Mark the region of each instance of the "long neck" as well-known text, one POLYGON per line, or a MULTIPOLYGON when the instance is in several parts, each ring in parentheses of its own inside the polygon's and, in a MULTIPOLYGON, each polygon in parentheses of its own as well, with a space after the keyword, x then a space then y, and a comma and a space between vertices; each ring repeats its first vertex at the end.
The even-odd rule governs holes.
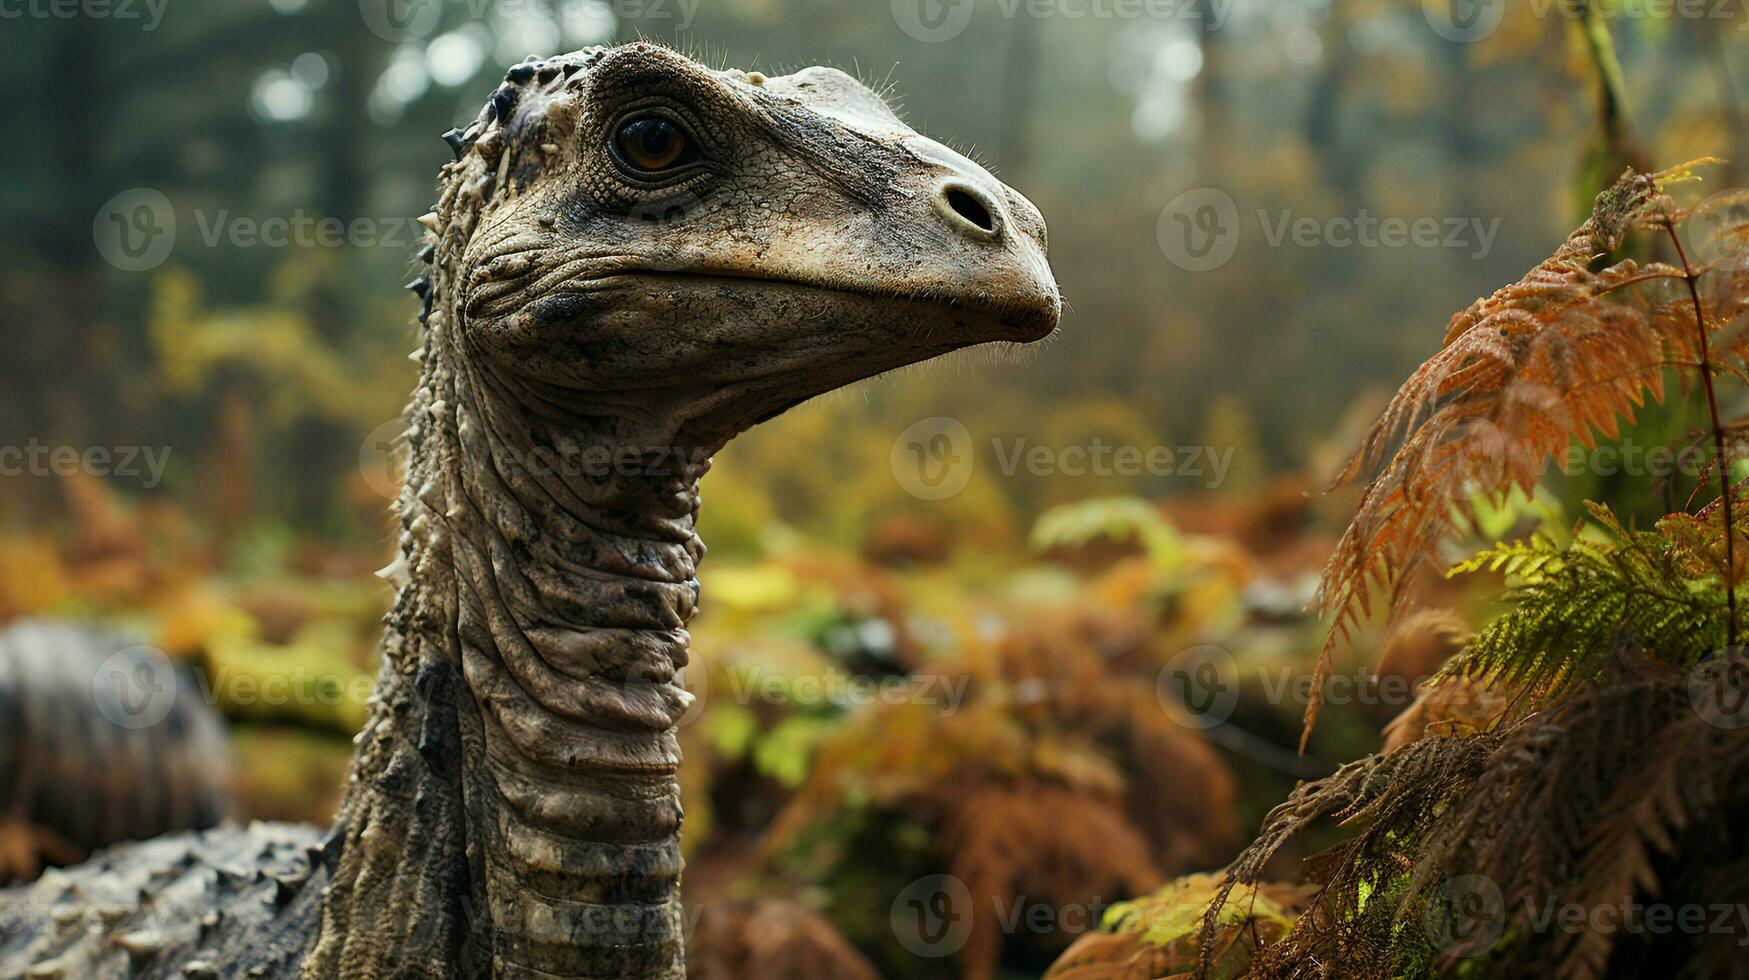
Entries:
POLYGON ((388 621, 384 666, 338 819, 338 857, 306 976, 388 975, 397 963, 452 964, 455 975, 682 977, 677 721, 689 701, 674 675, 684 665, 702 547, 694 531, 698 479, 708 463, 687 453, 646 453, 660 427, 612 404, 595 415, 551 408, 562 400, 456 356, 436 338, 428 343, 425 382, 410 411, 413 460, 401 506, 406 581, 388 621))

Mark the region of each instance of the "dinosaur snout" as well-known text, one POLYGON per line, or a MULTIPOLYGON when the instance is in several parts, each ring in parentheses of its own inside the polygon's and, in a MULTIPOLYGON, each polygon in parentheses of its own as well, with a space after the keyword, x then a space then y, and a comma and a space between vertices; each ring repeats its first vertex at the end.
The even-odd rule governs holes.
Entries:
POLYGON ((929 138, 915 137, 906 140, 906 149, 932 173, 922 190, 935 214, 924 214, 922 221, 937 221, 949 234, 922 238, 933 245, 945 294, 957 303, 994 312, 1009 339, 1038 339, 1054 330, 1063 305, 1046 254, 1044 220, 1031 202, 982 167, 929 138))
POLYGON ((904 149, 922 165, 918 170, 927 175, 923 190, 938 222, 950 233, 936 243, 946 293, 964 306, 982 308, 997 314, 1011 339, 1034 340, 1055 330, 1060 312, 1060 297, 1046 257, 1045 224, 1036 207, 977 163, 937 142, 914 134, 903 141, 904 149))

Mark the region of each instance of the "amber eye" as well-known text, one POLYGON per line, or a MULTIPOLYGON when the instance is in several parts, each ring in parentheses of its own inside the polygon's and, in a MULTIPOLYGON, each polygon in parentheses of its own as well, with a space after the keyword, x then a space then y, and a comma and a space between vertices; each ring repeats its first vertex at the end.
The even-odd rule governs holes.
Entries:
POLYGON ((621 160, 635 171, 656 172, 667 170, 694 159, 696 154, 686 133, 676 124, 663 116, 643 116, 626 121, 620 125, 613 138, 614 149, 621 160))

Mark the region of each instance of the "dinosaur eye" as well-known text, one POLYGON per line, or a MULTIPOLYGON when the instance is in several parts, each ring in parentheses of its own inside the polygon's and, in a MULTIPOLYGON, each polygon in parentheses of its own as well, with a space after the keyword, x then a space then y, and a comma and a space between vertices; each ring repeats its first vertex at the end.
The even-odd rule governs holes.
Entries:
POLYGON ((686 133, 680 126, 664 116, 647 115, 628 120, 620 125, 613 137, 613 147, 618 158, 632 170, 644 173, 662 172, 696 159, 697 153, 686 133))

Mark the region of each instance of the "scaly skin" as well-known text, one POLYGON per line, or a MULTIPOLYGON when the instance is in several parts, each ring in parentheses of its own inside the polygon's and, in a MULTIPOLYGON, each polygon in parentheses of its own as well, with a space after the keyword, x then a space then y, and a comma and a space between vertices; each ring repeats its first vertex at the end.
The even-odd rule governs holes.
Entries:
MULTIPOLYGON (((379 682, 340 812, 324 847, 288 828, 214 832, 151 856, 191 898, 167 903, 179 924, 205 910, 247 906, 229 929, 135 954, 110 946, 102 961, 172 977, 192 959, 226 977, 256 966, 266 975, 340 976, 682 977, 677 723, 691 700, 679 682, 696 595, 698 485, 713 453, 740 431, 818 393, 975 343, 1035 341, 1055 328, 1060 306, 1036 209, 975 164, 906 128, 876 95, 836 70, 813 68, 782 78, 708 70, 665 48, 636 43, 517 66, 473 125, 449 136, 459 158, 445 168, 423 258, 432 268, 411 287, 425 300, 421 382, 408 409, 411 468, 398 508, 404 528, 379 682), (204 883, 213 862, 244 861, 255 838, 286 837, 272 880, 227 890, 204 883), (642 168, 622 137, 628 124, 657 117, 681 131, 686 152, 642 168)), ((74 887, 112 892, 121 867, 143 881, 144 848, 114 853, 108 873, 83 868, 6 900, 64 909, 74 887)), ((0 948, 0 974, 25 942, 28 957, 55 954, 39 930, 0 948)))

